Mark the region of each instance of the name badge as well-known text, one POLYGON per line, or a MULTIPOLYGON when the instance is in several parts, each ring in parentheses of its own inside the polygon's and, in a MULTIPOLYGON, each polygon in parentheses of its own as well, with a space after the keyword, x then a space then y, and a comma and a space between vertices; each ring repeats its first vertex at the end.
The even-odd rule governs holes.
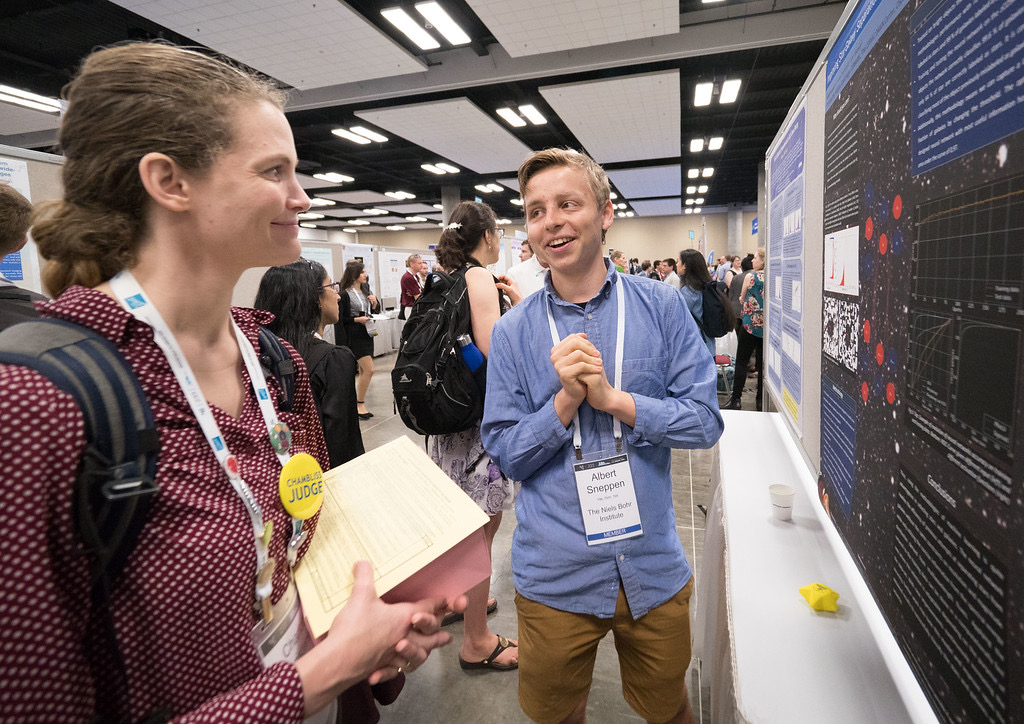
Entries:
POLYGON ((588 461, 576 462, 573 466, 588 545, 597 545, 642 535, 643 532, 627 453, 621 453, 588 461))

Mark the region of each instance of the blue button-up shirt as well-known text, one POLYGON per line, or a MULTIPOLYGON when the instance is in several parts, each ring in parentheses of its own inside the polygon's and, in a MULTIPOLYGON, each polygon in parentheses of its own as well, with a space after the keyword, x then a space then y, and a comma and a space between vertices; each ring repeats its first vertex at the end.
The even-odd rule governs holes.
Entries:
MULTIPOLYGON (((558 609, 610 618, 613 614, 621 580, 633 617, 638 618, 669 599, 686 584, 692 575, 676 530, 670 467, 670 448, 706 448, 716 443, 724 428, 718 409, 715 370, 695 324, 678 291, 656 280, 620 274, 611 265, 601 290, 582 308, 556 296, 548 273, 544 290, 527 298, 499 320, 492 331, 482 432, 484 446, 506 475, 523 482, 516 504, 517 525, 512 543, 512 566, 516 590, 527 598, 558 609), (549 357, 552 343, 546 308, 549 303, 560 339, 581 331, 600 350, 609 382, 615 380, 616 290, 625 294, 625 332, 622 386, 636 401, 635 426, 622 426, 643 529, 642 536, 588 547, 573 470, 572 432, 558 420, 552 399, 561 386, 549 357)), ((611 415, 595 410, 585 400, 578 409, 584 455, 615 450, 611 415)))

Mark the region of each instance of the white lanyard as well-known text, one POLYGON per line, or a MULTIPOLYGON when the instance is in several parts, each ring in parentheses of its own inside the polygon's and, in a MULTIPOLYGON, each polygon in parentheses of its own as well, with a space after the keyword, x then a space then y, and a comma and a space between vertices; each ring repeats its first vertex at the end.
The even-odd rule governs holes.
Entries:
MULTIPOLYGON (((123 270, 110 280, 111 289, 122 306, 137 319, 153 327, 155 340, 165 355, 172 370, 212 451, 226 473, 232 486, 246 508, 252 523, 257 564, 256 596, 263 604, 266 612, 272 590, 272 577, 274 566, 268 555, 268 547, 270 524, 264 525, 261 508, 251 490, 240 475, 237 459, 228 449, 210 408, 178 343, 157 309, 150 301, 132 274, 127 270, 123 270)), ((253 347, 232 319, 232 327, 269 433, 273 432, 278 423, 264 375, 253 347)), ((275 451, 283 465, 290 457, 288 450, 275 451)))
MULTIPOLYGON (((623 286, 623 281, 619 280, 614 286, 617 303, 617 312, 615 354, 615 377, 614 388, 622 390, 622 375, 624 347, 625 305, 623 286)), ((573 442, 577 459, 582 459, 582 440, 578 408, 573 417, 574 426, 573 435, 573 442)), ((621 421, 613 415, 613 433, 617 453, 622 451, 622 442, 621 421)), ((547 313, 553 344, 557 345, 560 341, 551 308, 550 298, 547 305, 547 313)))

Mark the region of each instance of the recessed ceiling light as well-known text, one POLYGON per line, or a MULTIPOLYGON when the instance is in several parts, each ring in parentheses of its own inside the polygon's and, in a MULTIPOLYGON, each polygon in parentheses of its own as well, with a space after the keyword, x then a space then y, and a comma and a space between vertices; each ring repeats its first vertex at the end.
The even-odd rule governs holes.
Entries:
POLYGON ((684 211, 685 214, 691 214, 693 210, 692 208, 685 208, 684 211))
POLYGON ((335 205, 337 203, 335 201, 318 197, 314 197, 310 199, 310 206, 314 207, 331 206, 335 205))
POLYGON ((708 148, 709 150, 713 151, 721 149, 724 139, 720 137, 713 137, 709 139, 708 148))
POLYGON ((300 223, 299 226, 304 228, 315 229, 317 228, 316 224, 310 223, 300 223))
POLYGON ((371 223, 369 221, 362 219, 354 219, 350 220, 350 224, 357 226, 368 225, 371 223))
POLYGON ((437 175, 444 175, 448 172, 444 170, 435 165, 431 164, 421 164, 421 169, 437 175))
POLYGON ((511 109, 506 107, 496 109, 496 113, 512 126, 515 127, 522 127, 527 125, 526 121, 521 118, 517 113, 511 109))
POLYGON ((723 83, 719 100, 720 103, 725 104, 735 102, 738 96, 742 80, 736 79, 731 80, 727 80, 723 83))
POLYGON ((694 200, 695 205, 702 205, 705 201, 704 197, 699 197, 694 200))
POLYGON ((313 175, 314 178, 332 183, 339 184, 354 181, 354 178, 343 174, 332 172, 325 173, 318 173, 313 175))
POLYGON ((503 192, 505 188, 495 183, 490 183, 486 186, 494 192, 503 192))
POLYGON ((696 193, 698 187, 694 186, 687 186, 686 189, 686 193, 688 194, 692 194, 696 193))
POLYGON ((407 192, 401 191, 389 191, 384 194, 397 200, 407 200, 415 198, 415 195, 407 192))
POLYGON ((705 178, 711 177, 714 173, 714 168, 710 167, 704 167, 700 175, 705 178))
POLYGON ((401 8, 395 7, 382 10, 380 14, 384 17, 403 33, 422 50, 431 50, 439 48, 440 44, 401 8))
POLYGON ((692 206, 694 202, 695 201, 691 198, 687 198, 684 203, 688 206, 692 206))
POLYGON ((697 187, 697 193, 701 193, 702 194, 707 193, 709 187, 705 184, 703 184, 697 187))
POLYGON ((625 217, 625 213, 621 211, 618 211, 616 215, 617 215, 617 217, 623 218, 625 217))
POLYGON ((416 3, 414 8, 452 45, 467 44, 472 40, 465 32, 436 1, 416 3))
POLYGON ((710 82, 704 82, 696 84, 694 94, 694 105, 699 107, 710 105, 712 97, 714 83, 710 82))
POLYGON ((356 229, 352 228, 343 228, 342 231, 347 233, 351 233, 353 234, 358 233, 356 229))
POLYGON ((298 213, 297 217, 301 219, 320 219, 325 218, 323 214, 309 212, 298 213))
POLYGON ((507 225, 512 223, 510 219, 504 218, 500 218, 496 219, 496 224, 501 225, 507 225))
POLYGON ((443 205, 439 204, 432 204, 433 208, 439 210, 443 210, 443 205))
POLYGON ((616 192, 610 192, 610 199, 614 200, 618 198, 618 196, 616 192))
POLYGON ((332 134, 336 135, 359 144, 366 145, 371 143, 370 139, 360 135, 353 133, 347 129, 341 128, 332 129, 332 134))
POLYGON ((388 138, 376 132, 361 126, 350 127, 352 132, 365 137, 373 141, 381 143, 388 142, 388 138))
POLYGON ((406 217, 406 221, 414 223, 425 222, 429 220, 425 217, 417 216, 412 216, 410 217, 406 217))
POLYGON ((474 186, 475 189, 483 193, 492 193, 492 189, 486 185, 479 184, 474 186))
POLYGON ((627 208, 627 204, 625 203, 621 203, 621 202, 617 204, 614 206, 618 209, 623 210, 627 208))
POLYGON ((699 207, 694 207, 693 212, 693 213, 698 214, 702 213, 701 212, 701 208, 699 207))
POLYGON ((450 164, 444 162, 440 162, 434 165, 438 166, 437 167, 449 173, 459 173, 460 169, 450 164))
POLYGON ((696 168, 688 169, 687 176, 689 178, 698 178, 700 171, 696 168))
POLYGON ((532 105, 519 105, 519 112, 535 125, 545 124, 547 122, 545 117, 532 105))
POLYGON ((704 142, 704 138, 695 138, 690 141, 689 149, 691 153, 698 153, 703 150, 704 142))
POLYGON ((406 227, 399 225, 392 225, 390 226, 385 226, 386 230, 393 231, 399 231, 404 230, 407 228, 406 227))
POLYGON ((378 215, 387 214, 387 211, 375 208, 368 208, 362 210, 364 214, 373 215, 378 215))
POLYGON ((514 205, 521 206, 524 204, 523 199, 519 198, 514 198, 509 201, 514 205))
POLYGON ((627 217, 631 218, 635 216, 635 213, 632 211, 630 210, 625 212, 626 217, 627 217))

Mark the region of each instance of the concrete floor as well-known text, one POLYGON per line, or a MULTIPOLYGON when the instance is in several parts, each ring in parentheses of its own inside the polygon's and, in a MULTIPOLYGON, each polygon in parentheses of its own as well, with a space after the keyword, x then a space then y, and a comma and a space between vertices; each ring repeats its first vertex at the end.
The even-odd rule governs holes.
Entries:
MULTIPOLYGON (((434 653, 422 668, 409 677, 400 698, 390 706, 381 708, 381 722, 410 724, 530 722, 519 708, 517 694, 518 672, 463 672, 457 662, 462 622, 448 626, 453 636, 453 644, 434 653)), ((673 495, 679 536, 695 574, 699 574, 702 557, 706 514, 697 506, 708 506, 711 452, 703 450, 674 450, 672 457, 673 495)), ((407 428, 394 412, 390 387, 390 373, 395 357, 394 353, 375 358, 375 373, 367 395, 367 407, 375 416, 361 423, 364 446, 369 451, 404 434, 422 445, 424 439, 407 428)), ((594 724, 610 724, 642 722, 622 698, 616 653, 610 635, 600 646, 594 672, 594 682, 588 702, 588 721, 594 724)), ((498 609, 489 619, 491 631, 514 638, 518 635, 510 557, 510 544, 515 522, 514 510, 505 513, 493 546, 491 593, 498 601, 498 609)), ((709 691, 701 686, 700 661, 692 660, 687 679, 688 690, 696 721, 710 723, 709 691)), ((743 397, 743 409, 753 409, 755 378, 748 377, 743 397)), ((696 610, 696 598, 700 596, 698 576, 690 611, 696 610)), ((728 401, 728 395, 719 394, 721 405, 728 401)))

